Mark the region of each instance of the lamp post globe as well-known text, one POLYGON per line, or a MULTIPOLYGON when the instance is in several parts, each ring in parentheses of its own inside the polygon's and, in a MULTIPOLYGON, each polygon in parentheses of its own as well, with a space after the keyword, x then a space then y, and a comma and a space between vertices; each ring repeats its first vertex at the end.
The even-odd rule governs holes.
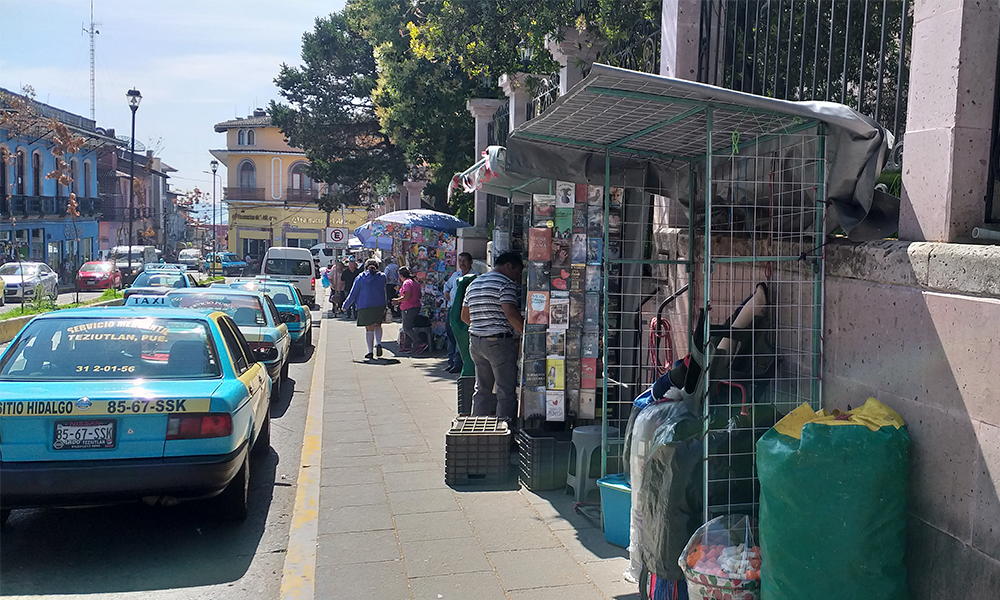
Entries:
POLYGON ((131 247, 133 243, 134 215, 134 177, 135 155, 135 116, 142 99, 141 93, 135 89, 129 89, 126 96, 131 112, 131 134, 130 161, 129 174, 130 178, 129 195, 129 222, 128 253, 128 263, 129 275, 132 276, 132 254, 131 247))

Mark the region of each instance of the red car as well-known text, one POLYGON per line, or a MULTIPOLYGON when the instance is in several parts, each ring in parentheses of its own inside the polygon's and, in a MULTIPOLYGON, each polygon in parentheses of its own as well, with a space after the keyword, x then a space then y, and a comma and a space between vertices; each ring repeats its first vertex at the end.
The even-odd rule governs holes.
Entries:
POLYGON ((115 263, 108 261, 92 261, 84 264, 80 269, 76 277, 77 286, 81 289, 98 289, 113 288, 118 289, 122 287, 122 277, 120 272, 115 263))

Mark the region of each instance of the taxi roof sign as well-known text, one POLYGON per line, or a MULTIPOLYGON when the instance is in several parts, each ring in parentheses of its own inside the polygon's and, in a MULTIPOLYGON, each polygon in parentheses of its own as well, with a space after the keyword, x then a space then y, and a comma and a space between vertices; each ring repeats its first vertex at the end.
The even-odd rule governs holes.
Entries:
POLYGON ((164 295, 147 295, 135 294, 130 296, 124 301, 124 306, 148 306, 169 307, 170 305, 164 295))

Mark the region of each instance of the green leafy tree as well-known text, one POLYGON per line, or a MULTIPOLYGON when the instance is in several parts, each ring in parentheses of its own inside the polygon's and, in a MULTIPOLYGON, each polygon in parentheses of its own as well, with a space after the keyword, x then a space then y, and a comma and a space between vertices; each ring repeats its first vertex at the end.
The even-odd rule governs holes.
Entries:
POLYGON ((310 162, 309 175, 315 179, 337 187, 347 197, 358 198, 368 182, 387 176, 400 180, 406 171, 403 154, 381 129, 372 98, 377 79, 375 58, 371 45, 349 25, 342 13, 316 19, 313 31, 303 34, 302 67, 293 67, 283 63, 275 83, 286 102, 271 102, 268 109, 273 122, 279 126, 291 145, 303 149, 310 162))

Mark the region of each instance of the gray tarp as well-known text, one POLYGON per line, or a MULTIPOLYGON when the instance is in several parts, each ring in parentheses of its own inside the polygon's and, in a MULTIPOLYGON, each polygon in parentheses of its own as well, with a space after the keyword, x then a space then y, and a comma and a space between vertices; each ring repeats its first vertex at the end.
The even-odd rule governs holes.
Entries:
POLYGON ((740 143, 800 130, 811 121, 826 124, 826 197, 835 211, 828 215, 827 232, 839 224, 854 241, 884 238, 898 229, 898 199, 875 192, 874 187, 891 145, 891 135, 869 118, 844 105, 826 102, 794 102, 767 98, 688 81, 620 69, 596 64, 588 75, 540 115, 517 128, 508 139, 504 168, 511 176, 534 177, 604 185, 606 152, 610 155, 611 185, 643 187, 674 197, 686 205, 688 163, 705 158, 707 133, 705 107, 713 109, 713 164, 733 146, 731 132, 740 131, 740 143), (666 194, 663 190, 681 190, 666 194))

